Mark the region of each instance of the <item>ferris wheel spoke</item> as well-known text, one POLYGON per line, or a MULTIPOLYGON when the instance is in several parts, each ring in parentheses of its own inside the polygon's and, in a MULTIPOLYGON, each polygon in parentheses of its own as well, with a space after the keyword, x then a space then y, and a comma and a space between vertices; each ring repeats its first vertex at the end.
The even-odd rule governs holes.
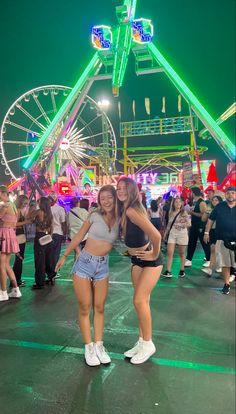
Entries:
POLYGON ((84 155, 84 149, 80 148, 80 150, 77 146, 77 148, 74 148, 74 153, 79 157, 83 157, 84 155))
POLYGON ((81 106, 80 110, 76 116, 75 121, 76 121, 81 118, 81 116, 84 110, 88 103, 87 101, 84 101, 82 105, 81 106))
POLYGON ((75 153, 78 157, 80 159, 90 159, 90 155, 89 157, 85 152, 79 151, 75 151, 75 153))
POLYGON ((73 162, 77 165, 79 164, 82 165, 83 163, 84 167, 86 165, 83 160, 84 160, 84 156, 82 155, 81 157, 81 154, 79 154, 76 152, 73 153, 73 159, 72 157, 73 162))
POLYGON ((36 145, 38 141, 30 142, 23 141, 11 140, 3 140, 3 142, 2 140, 3 144, 11 144, 18 145, 27 146, 31 146, 36 145))
POLYGON ((69 134, 68 139, 70 142, 70 139, 76 140, 75 139, 79 140, 83 135, 78 133, 78 131, 74 131, 74 132, 69 134))
POLYGON ((16 105, 19 110, 23 113, 32 121, 33 121, 34 124, 38 125, 39 128, 43 131, 47 130, 45 129, 47 128, 43 125, 35 118, 24 108, 19 104, 16 105))
POLYGON ((55 95, 53 90, 52 89, 50 93, 51 97, 52 103, 54 114, 58 113, 57 112, 57 108, 55 99, 55 95))
POLYGON ((36 95, 34 94, 33 93, 33 98, 41 113, 49 125, 51 122, 51 121, 48 116, 41 104, 38 99, 36 95))
POLYGON ((67 160, 71 158, 70 156, 69 158, 68 150, 64 150, 63 153, 62 161, 65 160, 67 160))
POLYGON ((8 124, 16 128, 31 134, 33 133, 35 136, 39 136, 39 133, 31 130, 28 128, 22 126, 11 121, 8 121, 8 124))
POLYGON ((22 156, 12 159, 8 160, 8 163, 10 163, 21 160, 22 159, 28 158, 29 155, 27 154, 23 156, 22 156))
POLYGON ((90 127, 92 123, 94 123, 99 117, 100 116, 95 116, 90 122, 85 125, 84 126, 83 128, 78 131, 80 133, 86 128, 90 127))
POLYGON ((95 134, 81 138, 79 141, 84 141, 88 139, 91 139, 95 137, 102 136, 103 134, 103 132, 101 132, 96 134, 95 134))

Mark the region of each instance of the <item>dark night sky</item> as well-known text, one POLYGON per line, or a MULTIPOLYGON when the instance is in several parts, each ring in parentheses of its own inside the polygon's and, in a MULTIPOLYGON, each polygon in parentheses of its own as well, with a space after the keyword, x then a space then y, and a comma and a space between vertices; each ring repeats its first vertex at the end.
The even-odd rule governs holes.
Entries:
MULTIPOLYGON (((0 70, 0 123, 14 100, 26 91, 38 86, 53 84, 73 86, 93 54, 90 44, 89 34, 92 26, 96 24, 116 25, 115 6, 121 5, 123 1, 111 0, 103 0, 90 2, 74 0, 50 0, 2 0, 0 12, 1 61, 0 70)), ((235 101, 235 0, 199 0, 195 2, 187 0, 167 0, 163 1, 155 0, 138 1, 136 17, 152 18, 155 30, 155 43, 167 59, 215 119, 230 105, 235 101)), ((131 56, 120 98, 123 109, 122 120, 132 120, 131 102, 135 98, 137 102, 137 119, 145 119, 144 96, 151 98, 151 116, 161 115, 161 98, 165 94, 167 102, 167 115, 177 115, 177 104, 175 114, 173 104, 176 100, 177 93, 166 79, 160 78, 159 74, 139 77, 134 74, 134 62, 131 56)), ((108 81, 96 83, 88 94, 97 100, 104 95, 113 101, 109 114, 116 127, 118 123, 117 104, 111 93, 110 85, 108 81)), ((207 141, 208 151, 203 158, 217 158, 219 176, 223 178, 227 159, 216 143, 207 141)), ((235 118, 225 123, 224 130, 232 139, 235 125, 235 118)), ((167 145, 173 141, 165 138, 167 145)), ((141 145, 140 137, 135 144, 141 145)), ((206 144, 199 140, 199 144, 206 144)))

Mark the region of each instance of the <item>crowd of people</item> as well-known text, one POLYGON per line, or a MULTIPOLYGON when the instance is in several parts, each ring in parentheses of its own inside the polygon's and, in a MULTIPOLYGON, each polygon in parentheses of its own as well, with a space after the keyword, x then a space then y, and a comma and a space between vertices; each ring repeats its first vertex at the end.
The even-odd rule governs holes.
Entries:
POLYGON ((230 294, 230 284, 235 278, 236 256, 236 187, 228 187, 225 192, 225 200, 211 188, 208 192, 206 201, 199 187, 192 188, 192 200, 185 201, 178 196, 163 200, 161 196, 156 200, 152 200, 148 209, 142 191, 130 177, 120 177, 116 189, 110 185, 103 186, 98 193, 98 199, 89 206, 89 201, 85 198, 80 200, 75 197, 71 200, 71 210, 67 213, 58 203, 57 194, 52 192, 46 197, 40 197, 36 204, 30 204, 26 195, 19 195, 14 203, 10 202, 7 188, 0 185, 0 301, 6 301, 10 298, 18 299, 22 296, 21 289, 25 284, 22 277, 26 238, 25 229, 34 222, 35 227, 34 248, 35 282, 32 287, 34 290, 43 289, 46 284, 54 285, 60 270, 69 254, 74 252, 75 262, 72 271, 74 289, 79 308, 79 325, 85 346, 85 360, 88 365, 93 366, 109 363, 111 359, 103 344, 104 311, 108 290, 109 266, 109 253, 118 237, 123 239, 131 262, 131 278, 134 290, 133 301, 138 320, 139 336, 135 345, 124 353, 125 357, 130 358, 131 364, 141 364, 151 357, 156 350, 152 337, 152 321, 150 305, 151 294, 161 275, 166 278, 172 278, 172 266, 176 247, 180 259, 179 278, 185 278, 185 267, 191 267, 198 240, 201 244, 205 255, 205 261, 202 271, 210 278, 214 271, 221 272, 224 280, 222 294, 230 294), (93 311, 94 339, 91 335, 90 315, 91 307, 93 311), (67 236, 70 241, 61 257, 61 249, 67 236), (166 270, 163 271, 163 251, 166 258, 166 270), (10 261, 14 253, 15 259, 12 268, 10 261), (8 292, 7 281, 8 277, 10 283, 8 292))

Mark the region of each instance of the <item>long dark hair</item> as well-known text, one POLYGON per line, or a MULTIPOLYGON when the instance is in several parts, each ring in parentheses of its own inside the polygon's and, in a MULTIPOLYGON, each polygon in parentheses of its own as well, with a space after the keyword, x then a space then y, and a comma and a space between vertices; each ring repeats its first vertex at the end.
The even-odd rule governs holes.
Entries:
POLYGON ((158 205, 157 200, 153 199, 155 200, 151 200, 150 207, 153 212, 157 212, 158 208, 158 205))
POLYGON ((44 216, 44 220, 45 226, 46 228, 50 228, 52 226, 53 218, 51 210, 51 205, 50 201, 47 197, 43 197, 43 195, 39 200, 39 207, 42 212, 43 210, 44 216))
MULTIPOLYGON (((223 198, 222 197, 218 195, 214 195, 212 199, 213 200, 215 198, 217 198, 219 203, 223 201, 223 198)), ((213 203, 212 205, 212 201, 211 204, 212 208, 214 208, 213 203)))
POLYGON ((142 204, 138 187, 135 181, 128 177, 124 176, 123 176, 118 180, 117 185, 118 188, 120 182, 124 182, 126 186, 128 197, 127 201, 124 203, 117 199, 117 209, 118 217, 120 217, 120 222, 122 230, 123 235, 125 235, 127 221, 126 210, 130 207, 134 209, 141 214, 147 216, 146 210, 142 204))
POLYGON ((85 198, 86 199, 81 199, 80 202, 80 208, 82 208, 88 211, 89 207, 89 200, 85 198))

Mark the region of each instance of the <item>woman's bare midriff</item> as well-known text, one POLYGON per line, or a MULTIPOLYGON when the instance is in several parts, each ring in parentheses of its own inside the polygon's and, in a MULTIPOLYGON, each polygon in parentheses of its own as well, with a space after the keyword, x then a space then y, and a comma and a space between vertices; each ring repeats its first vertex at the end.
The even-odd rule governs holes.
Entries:
POLYGON ((129 248, 128 246, 128 251, 129 255, 133 256, 137 256, 136 255, 137 250, 145 251, 149 245, 150 243, 148 242, 147 244, 141 247, 129 248))
POLYGON ((86 242, 85 250, 92 255, 97 256, 104 256, 109 253, 109 252, 112 248, 112 244, 103 240, 101 240, 87 239, 86 242))

